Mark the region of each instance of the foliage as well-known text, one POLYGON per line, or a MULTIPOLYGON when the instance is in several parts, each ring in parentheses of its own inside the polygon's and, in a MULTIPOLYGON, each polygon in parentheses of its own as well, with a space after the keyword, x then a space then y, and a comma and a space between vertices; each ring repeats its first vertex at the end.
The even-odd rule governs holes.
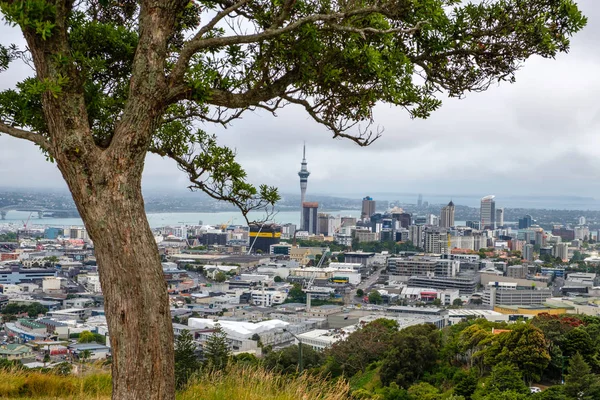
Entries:
POLYGON ((176 339, 175 344, 175 371, 176 387, 180 389, 184 388, 192 376, 199 371, 201 364, 196 355, 196 346, 193 340, 193 337, 188 330, 183 330, 176 339))
POLYGON ((440 339, 439 333, 434 325, 428 324, 407 327, 396 334, 393 340, 391 350, 384 356, 381 369, 381 376, 382 382, 387 385, 394 381, 401 387, 407 388, 421 378, 425 372, 429 371, 436 363, 439 355, 440 339))
POLYGON ((8 303, 2 311, 3 316, 11 315, 15 315, 25 313, 27 313, 30 318, 34 318, 39 316, 40 314, 44 314, 48 312, 48 308, 37 302, 36 302, 26 305, 27 304, 8 303))
POLYGON ((476 375, 473 370, 468 372, 460 371, 455 374, 454 379, 455 383, 454 390, 454 394, 464 397, 465 400, 470 400, 472 395, 475 393, 478 384, 478 380, 476 375))
POLYGON ((364 296, 364 292, 363 289, 359 288, 358 290, 357 288, 356 295, 358 297, 362 297, 364 296))
POLYGON ((289 290, 288 295, 286 302, 295 303, 302 303, 306 302, 306 294, 302 291, 302 287, 299 283, 294 283, 292 288, 289 290))
POLYGON ((494 337, 485 353, 485 363, 492 366, 497 365, 502 362, 511 363, 516 366, 522 373, 525 379, 529 382, 540 378, 540 374, 548 365, 550 361, 550 355, 548 349, 548 344, 542 331, 531 324, 517 323, 509 332, 499 334, 494 337))
POLYGON ((459 307, 463 305, 463 301, 459 298, 457 298, 453 301, 452 305, 455 306, 459 306, 459 307))
POLYGON ((346 339, 334 343, 331 348, 325 350, 326 361, 325 366, 325 371, 335 377, 343 374, 344 375, 350 377, 354 375, 359 371, 365 371, 369 364, 382 358, 391 348, 394 336, 397 334, 398 325, 395 321, 384 319, 377 319, 350 334, 346 339))
POLYGON ((383 300, 381 295, 378 291, 374 290, 370 292, 368 296, 369 303, 374 304, 378 304, 382 303, 383 300))
POLYGON ((224 272, 220 271, 216 273, 215 276, 214 280, 217 282, 221 283, 226 281, 227 280, 227 276, 224 272))
MULTIPOLYGON (((270 351, 264 358, 264 367, 268 370, 286 374, 295 373, 297 372, 299 363, 299 349, 297 345, 290 346, 278 351, 270 351)), ((318 368, 324 363, 325 359, 324 353, 314 350, 311 346, 303 345, 302 349, 303 353, 302 357, 303 363, 303 369, 308 370, 314 368, 318 368)))
POLYGON ((93 333, 89 331, 83 331, 79 333, 78 342, 81 343, 89 343, 93 342, 95 338, 93 333))
POLYGON ((16 233, 12 232, 10 232, 6 233, 0 234, 0 242, 17 242, 17 237, 16 233))
POLYGON ((283 282, 283 279, 279 276, 278 275, 274 277, 274 282, 279 283, 283 282))
POLYGON ((564 392, 567 396, 581 400, 590 400, 600 398, 600 380, 597 375, 592 374, 589 366, 585 361, 584 357, 580 353, 576 353, 571 359, 568 369, 568 373, 565 380, 564 392))
POLYGON ((206 341, 204 345, 204 352, 205 364, 208 369, 217 371, 224 370, 227 366, 229 361, 230 353, 229 345, 227 341, 227 336, 219 324, 215 324, 214 331, 212 334, 206 341))
POLYGON ((519 370, 515 365, 507 363, 499 363, 492 368, 491 374, 486 387, 486 391, 489 390, 500 392, 510 391, 524 394, 529 393, 529 389, 525 384, 522 376, 519 370))

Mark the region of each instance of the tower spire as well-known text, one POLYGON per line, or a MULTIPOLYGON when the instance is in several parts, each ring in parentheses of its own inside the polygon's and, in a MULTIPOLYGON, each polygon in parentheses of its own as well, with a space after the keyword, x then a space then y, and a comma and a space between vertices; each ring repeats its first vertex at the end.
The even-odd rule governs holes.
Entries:
POLYGON ((307 185, 307 180, 310 174, 310 173, 307 169, 307 164, 305 155, 306 153, 306 146, 304 142, 303 149, 303 158, 301 164, 301 169, 298 173, 300 178, 301 198, 301 210, 300 208, 301 213, 300 230, 304 229, 304 219, 303 204, 305 201, 305 197, 307 185))

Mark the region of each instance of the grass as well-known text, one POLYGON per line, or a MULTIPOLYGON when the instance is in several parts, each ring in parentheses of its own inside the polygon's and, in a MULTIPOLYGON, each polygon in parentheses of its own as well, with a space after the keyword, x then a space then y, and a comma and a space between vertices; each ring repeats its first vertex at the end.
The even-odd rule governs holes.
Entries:
MULTIPOLYGON (((345 381, 329 382, 318 376, 304 375, 300 377, 288 377, 266 371, 258 367, 233 366, 226 371, 200 375, 190 383, 188 387, 177 394, 177 400, 344 400, 348 398, 349 386, 345 381)), ((103 372, 95 372, 83 377, 73 376, 63 376, 38 372, 24 371, 0 371, 0 399, 6 398, 28 400, 110 400, 111 382, 110 374, 103 372)))

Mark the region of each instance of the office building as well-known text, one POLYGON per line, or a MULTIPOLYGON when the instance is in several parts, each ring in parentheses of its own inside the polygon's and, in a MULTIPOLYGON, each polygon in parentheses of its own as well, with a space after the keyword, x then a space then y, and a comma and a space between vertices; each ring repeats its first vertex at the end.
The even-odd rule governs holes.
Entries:
POLYGON ((495 196, 491 195, 487 195, 481 199, 480 213, 480 217, 482 229, 495 229, 496 227, 495 221, 496 217, 495 200, 495 196))
POLYGON ((423 248, 424 244, 424 232, 425 230, 423 225, 412 225, 410 226, 409 227, 409 239, 416 247, 423 248))
POLYGON ((444 254, 448 253, 448 244, 449 240, 448 235, 446 231, 441 229, 429 229, 425 231, 424 245, 424 249, 426 253, 444 254))
POLYGON ((458 289, 461 295, 466 295, 474 293, 477 287, 477 283, 475 280, 467 278, 420 276, 411 276, 408 281, 408 287, 429 288, 442 290, 449 289, 458 289))
POLYGON ((496 227, 499 228, 504 226, 504 209, 502 208, 497 208, 496 211, 496 219, 495 217, 496 223, 496 227))
POLYGON ((375 215, 376 203, 374 199, 368 196, 363 198, 362 203, 361 219, 369 219, 374 213, 375 215))
POLYGON ((442 207, 439 222, 439 226, 443 228, 449 228, 454 226, 455 214, 455 208, 454 204, 451 200, 446 207, 442 207))
POLYGON ((553 250, 553 254, 552 254, 555 258, 559 258, 564 261, 566 261, 569 259, 568 254, 569 243, 558 243, 554 245, 553 250))
POLYGON ((310 234, 318 234, 318 202, 304 202, 303 205, 303 217, 302 230, 306 231, 310 234))
POLYGON ((533 261, 533 257, 534 245, 530 244, 525 244, 523 247, 523 259, 526 261, 531 262, 533 261))
POLYGON ((271 246, 280 243, 281 235, 281 226, 274 224, 251 224, 250 226, 249 239, 251 248, 253 252, 261 252, 266 254, 270 253, 271 246))
POLYGON ((484 305, 488 305, 494 307, 498 305, 514 306, 517 305, 542 305, 548 298, 552 297, 552 291, 548 289, 531 289, 523 290, 510 287, 504 288, 501 286, 491 286, 484 291, 482 299, 484 305))
POLYGON ((300 178, 301 198, 301 217, 300 226, 303 227, 304 221, 304 208, 303 206, 305 202, 306 198, 305 198, 307 186, 307 181, 310 173, 307 169, 307 164, 305 154, 305 144, 303 147, 303 158, 301 164, 301 169, 298 173, 300 178))
POLYGON ((519 219, 519 229, 526 229, 532 226, 532 221, 533 223, 532 217, 529 215, 525 215, 523 218, 519 219))

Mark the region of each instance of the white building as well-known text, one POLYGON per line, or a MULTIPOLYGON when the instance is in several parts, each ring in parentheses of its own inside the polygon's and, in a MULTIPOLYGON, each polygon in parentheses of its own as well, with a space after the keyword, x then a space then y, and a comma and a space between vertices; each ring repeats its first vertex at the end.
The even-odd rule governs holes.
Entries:
POLYGON ((294 341, 297 345, 299 340, 305 345, 311 346, 315 351, 321 351, 332 346, 336 342, 344 339, 346 335, 340 332, 331 331, 329 330, 318 329, 295 335, 299 338, 294 341))
POLYGON ((57 291, 61 289, 61 282, 63 278, 55 277, 45 277, 42 282, 42 288, 43 292, 46 292, 57 291))
POLYGON ((252 290, 251 293, 252 303, 258 306, 269 307, 274 305, 283 304, 287 297, 287 293, 278 291, 268 290, 252 290))

